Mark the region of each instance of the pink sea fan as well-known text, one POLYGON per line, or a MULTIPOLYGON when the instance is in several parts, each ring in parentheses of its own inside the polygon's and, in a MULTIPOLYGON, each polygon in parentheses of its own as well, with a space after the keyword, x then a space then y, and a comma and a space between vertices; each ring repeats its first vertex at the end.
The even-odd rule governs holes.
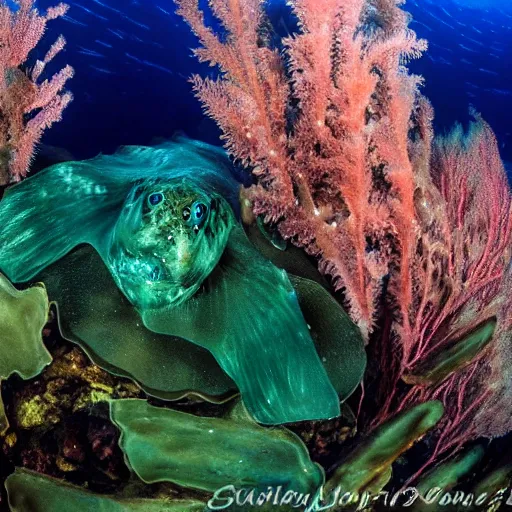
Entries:
POLYGON ((26 175, 33 156, 35 147, 45 130, 61 119, 62 113, 72 98, 71 94, 62 92, 67 80, 73 76, 73 68, 66 66, 52 78, 41 83, 39 80, 46 66, 65 46, 65 41, 62 36, 54 43, 42 61, 38 60, 31 70, 23 70, 31 50, 35 48, 42 38, 48 21, 64 15, 69 7, 62 3, 47 10, 46 15, 40 15, 34 5, 36 0, 18 0, 19 10, 13 11, 1 0, 0 5, 0 96, 0 149, 1 153, 0 172, 0 185, 12 181, 17 181, 26 175))
POLYGON ((512 276, 512 201, 505 170, 499 155, 498 145, 490 126, 475 114, 477 120, 471 124, 467 134, 459 125, 448 136, 439 138, 433 144, 429 165, 416 165, 415 209, 418 227, 416 244, 411 267, 411 294, 413 299, 409 311, 409 322, 396 323, 393 332, 384 335, 375 342, 392 347, 381 351, 380 365, 388 373, 379 386, 379 412, 373 424, 380 423, 397 411, 430 399, 442 399, 447 413, 439 426, 437 444, 432 457, 458 449, 468 440, 501 435, 512 429, 510 354, 512 347, 512 308, 509 293, 512 276), (469 360, 461 360, 456 371, 451 372, 441 382, 431 382, 420 377, 438 356, 448 351, 460 340, 464 340, 486 322, 495 322, 496 326, 491 343, 469 360), (398 384, 401 380, 413 385, 407 390, 398 384))

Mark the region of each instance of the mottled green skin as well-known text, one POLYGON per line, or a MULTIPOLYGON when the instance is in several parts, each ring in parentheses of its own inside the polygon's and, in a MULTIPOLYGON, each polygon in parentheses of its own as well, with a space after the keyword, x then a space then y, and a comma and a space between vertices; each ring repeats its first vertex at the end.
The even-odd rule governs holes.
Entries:
POLYGON ((154 183, 150 182, 135 186, 130 192, 112 232, 106 261, 118 286, 132 303, 141 310, 178 306, 193 296, 217 264, 226 246, 231 229, 235 222, 233 212, 225 200, 217 194, 207 194, 199 188, 185 183, 154 183), (200 222, 196 222, 192 215, 187 219, 186 214, 197 204, 207 208, 200 222), (161 194, 163 200, 155 206, 150 206, 149 199, 156 194, 161 194))

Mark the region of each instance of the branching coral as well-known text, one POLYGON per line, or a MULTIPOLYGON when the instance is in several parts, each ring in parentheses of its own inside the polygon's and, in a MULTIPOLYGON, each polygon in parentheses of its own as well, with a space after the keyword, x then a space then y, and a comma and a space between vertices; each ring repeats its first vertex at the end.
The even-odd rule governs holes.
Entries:
POLYGON ((40 15, 34 5, 36 0, 18 0, 19 7, 15 12, 6 4, 5 0, 0 0, 0 185, 12 181, 17 181, 26 175, 33 156, 35 146, 39 141, 44 131, 60 119, 63 111, 73 97, 69 92, 61 93, 66 81, 73 76, 73 69, 69 66, 64 67, 50 79, 40 80, 46 66, 65 47, 65 40, 62 36, 52 45, 43 60, 37 60, 33 68, 25 70, 30 51, 39 43, 44 33, 47 22, 65 14, 69 6, 62 3, 47 10, 46 15, 40 15))
POLYGON ((274 224, 282 235, 318 258, 320 271, 332 277, 334 289, 341 292, 349 312, 369 341, 369 348, 377 374, 370 372, 367 385, 378 390, 372 394, 378 412, 366 422, 374 428, 396 412, 429 399, 442 399, 447 413, 440 427, 433 458, 475 437, 500 435, 510 429, 509 360, 511 310, 505 295, 510 272, 512 219, 511 196, 493 132, 479 116, 466 135, 461 127, 434 142, 431 105, 417 92, 422 78, 409 74, 405 64, 425 51, 427 44, 408 29, 409 18, 400 8, 402 0, 292 0, 288 3, 299 20, 300 32, 281 41, 284 52, 268 43, 262 0, 210 0, 210 7, 226 31, 218 36, 207 24, 196 0, 176 0, 181 14, 191 26, 203 46, 195 52, 200 60, 219 67, 222 75, 216 80, 193 77, 196 93, 223 132, 228 151, 255 174, 258 184, 243 193, 250 207, 268 223, 274 224), (495 415, 492 427, 483 419, 495 415))
MULTIPOLYGON (((335 289, 343 289, 353 318, 365 333, 371 330, 375 317, 376 298, 382 286, 382 278, 388 272, 392 239, 402 250, 401 282, 406 283, 410 280, 409 260, 414 246, 412 225, 414 184, 407 143, 411 112, 420 78, 409 75, 402 64, 426 50, 426 42, 417 40, 413 32, 406 29, 406 16, 392 1, 378 2, 330 0, 326 2, 295 1, 291 4, 300 21, 302 32, 283 41, 289 61, 288 67, 277 50, 267 46, 261 36, 262 10, 259 1, 211 2, 213 10, 228 30, 227 42, 222 42, 204 24, 195 1, 179 0, 180 12, 188 21, 205 47, 196 51, 200 59, 220 66, 224 74, 219 81, 194 79, 197 93, 224 132, 228 148, 234 156, 253 168, 260 181, 250 194, 256 214, 264 214, 268 222, 277 222, 281 233, 320 257, 320 269, 333 277, 335 289), (288 128, 289 117, 296 117, 292 127, 288 128)), ((404 283, 402 308, 406 309, 412 298, 404 283)))

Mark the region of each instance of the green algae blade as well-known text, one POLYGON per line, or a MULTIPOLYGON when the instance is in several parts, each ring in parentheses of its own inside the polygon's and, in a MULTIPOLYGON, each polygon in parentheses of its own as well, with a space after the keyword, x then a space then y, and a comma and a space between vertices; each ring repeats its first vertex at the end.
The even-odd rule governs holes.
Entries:
POLYGON ((476 358, 492 339, 497 323, 496 318, 492 318, 482 324, 473 331, 464 337, 449 348, 440 352, 415 369, 414 372, 404 375, 403 379, 406 383, 416 385, 429 385, 434 386, 440 383, 450 374, 461 369, 469 364, 476 358))
POLYGON ((444 412, 443 404, 437 400, 423 403, 403 412, 382 425, 365 440, 361 441, 336 470, 326 486, 328 494, 338 487, 344 492, 362 492, 371 487, 374 488, 376 482, 385 483, 384 475, 389 474, 391 464, 405 451, 424 435, 427 431, 434 427, 441 418, 444 412))
POLYGON ((488 473, 480 479, 473 491, 475 496, 480 496, 486 493, 487 497, 496 495, 501 489, 508 489, 512 480, 512 462, 508 453, 505 453, 500 462, 488 473))
MULTIPOLYGON (((444 492, 454 488, 461 479, 470 473, 481 460, 484 455, 484 450, 482 446, 476 446, 453 457, 437 466, 420 478, 416 487, 422 497, 426 497, 429 490, 436 488, 441 488, 444 492)), ((432 507, 424 503, 416 505, 418 510, 432 510, 437 504, 432 507)))
POLYGON ((340 415, 339 398, 329 379, 316 350, 307 325, 301 312, 296 294, 286 272, 277 268, 255 250, 240 227, 235 227, 231 232, 227 248, 219 264, 205 282, 203 291, 180 306, 167 309, 141 312, 144 323, 151 331, 184 338, 210 350, 222 368, 235 382, 250 413, 259 422, 265 424, 278 424, 306 420, 332 418, 340 415))
POLYGON ((37 277, 46 283, 50 299, 57 304, 60 330, 65 338, 80 345, 93 361, 101 367, 117 375, 134 378, 148 394, 164 399, 175 400, 188 395, 196 395, 211 401, 222 401, 237 393, 233 382, 220 368, 213 357, 208 351, 181 338, 159 335, 145 328, 137 312, 118 288, 98 253, 90 246, 83 246, 51 266, 37 277))
POLYGON ((128 463, 137 475, 146 483, 168 481, 186 487, 212 492, 225 486, 266 488, 281 485, 297 491, 313 492, 323 483, 323 472, 320 467, 312 462, 304 445, 297 436, 284 428, 266 428, 250 422, 236 411, 233 417, 238 419, 200 417, 170 409, 151 406, 145 400, 127 399, 110 402, 111 419, 121 430, 120 446, 124 452, 128 463))
POLYGON ((11 512, 154 512, 202 512, 206 510, 205 504, 195 500, 171 500, 155 499, 125 498, 118 496, 95 494, 84 489, 50 477, 26 470, 17 469, 15 473, 8 477, 5 484, 11 512))
POLYGON ((48 319, 49 304, 46 291, 43 285, 34 286, 26 290, 20 291, 13 287, 7 279, 0 274, 0 379, 5 379, 15 372, 24 379, 33 378, 41 372, 43 368, 51 362, 52 358, 42 342, 42 330, 48 319))
MULTIPOLYGON (((0 382, 15 373, 25 380, 35 377, 52 361, 52 357, 44 345, 42 339, 42 330, 48 319, 49 304, 46 289, 40 284, 23 291, 18 290, 0 273, 0 382)), ((0 395, 0 435, 4 434, 9 426, 2 400, 0 395)))

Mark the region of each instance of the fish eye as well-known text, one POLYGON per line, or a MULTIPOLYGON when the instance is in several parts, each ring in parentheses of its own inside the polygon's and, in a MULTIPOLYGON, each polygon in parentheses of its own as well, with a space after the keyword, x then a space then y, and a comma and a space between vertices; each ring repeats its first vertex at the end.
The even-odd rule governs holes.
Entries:
POLYGON ((150 207, 154 207, 161 203, 164 199, 164 197, 162 193, 158 192, 159 193, 153 193, 149 195, 148 200, 150 207))
POLYGON ((203 203, 201 202, 197 202, 192 206, 192 210, 195 222, 201 222, 206 215, 208 211, 208 207, 203 203))

